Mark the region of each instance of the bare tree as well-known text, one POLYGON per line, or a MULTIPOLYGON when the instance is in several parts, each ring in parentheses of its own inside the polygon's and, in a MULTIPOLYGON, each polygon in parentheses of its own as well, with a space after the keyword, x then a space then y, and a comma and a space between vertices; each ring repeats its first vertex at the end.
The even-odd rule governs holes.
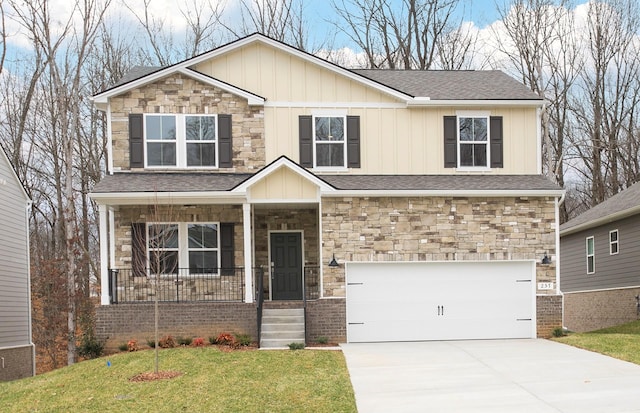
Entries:
POLYGON ((458 30, 462 19, 457 24, 453 24, 454 14, 459 0, 331 0, 339 20, 334 24, 365 52, 368 68, 417 69, 423 70, 437 68, 439 55, 446 67, 455 67, 464 65, 454 60, 467 55, 475 38, 458 30))

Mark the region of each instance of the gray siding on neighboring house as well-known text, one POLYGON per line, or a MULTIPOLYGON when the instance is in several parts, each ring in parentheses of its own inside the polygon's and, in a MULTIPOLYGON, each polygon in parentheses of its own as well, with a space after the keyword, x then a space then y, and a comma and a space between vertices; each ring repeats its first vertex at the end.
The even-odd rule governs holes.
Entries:
POLYGON ((30 318, 28 241, 28 229, 26 219, 26 212, 27 200, 22 188, 4 154, 0 152, 0 348, 23 346, 30 344, 30 318))
POLYGON ((640 214, 561 237, 560 245, 561 257, 561 282, 560 287, 562 292, 586 291, 628 287, 640 285, 640 214), (595 273, 587 275, 586 237, 594 236, 595 258, 595 273), (609 232, 618 229, 619 251, 615 256, 610 254, 609 232))

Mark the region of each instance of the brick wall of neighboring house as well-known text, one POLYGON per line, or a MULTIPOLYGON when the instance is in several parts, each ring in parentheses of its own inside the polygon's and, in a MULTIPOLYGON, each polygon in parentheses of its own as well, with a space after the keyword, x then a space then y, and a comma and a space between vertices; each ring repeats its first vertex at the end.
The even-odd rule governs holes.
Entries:
POLYGON ((2 358, 2 365, 0 365, 0 382, 14 380, 32 376, 34 371, 34 348, 31 344, 26 346, 10 348, 0 348, 0 358, 2 358))
POLYGON ((553 336, 553 330, 562 326, 562 305, 563 297, 560 295, 540 295, 536 297, 537 323, 537 337, 546 338, 553 336))
POLYGON ((307 312, 306 339, 308 343, 316 342, 319 337, 326 337, 331 343, 341 343, 346 342, 346 299, 321 299, 307 302, 307 312))
MULTIPOLYGON (((323 198, 322 205, 323 257, 331 257, 334 252, 338 261, 435 261, 534 260, 538 263, 536 267, 536 282, 556 282, 555 261, 548 265, 541 265, 540 261, 546 252, 551 257, 555 257, 555 199, 550 197, 469 198, 432 197, 426 198, 364 198, 347 197, 343 198, 323 198)), ((324 297, 344 297, 346 291, 344 266, 331 270, 324 261, 324 297)), ((550 318, 561 319, 561 307, 552 304, 551 308, 557 313, 553 317, 544 310, 539 323, 550 318)), ((538 295, 555 295, 555 290, 539 290, 538 295)), ((544 334, 546 327, 539 324, 540 331, 544 334)))
POLYGON ((637 311, 637 304, 635 296, 640 294, 640 287, 633 287, 611 290, 569 293, 564 293, 564 326, 572 331, 581 332, 590 331, 622 324, 636 320, 640 318, 637 311))
MULTIPOLYGON (((257 316, 256 307, 254 303, 203 302, 199 303, 159 303, 159 333, 160 337, 168 335, 188 337, 202 337, 206 340, 223 332, 246 334, 252 335, 253 341, 257 341, 257 316)), ((96 335, 98 339, 106 341, 106 351, 114 351, 120 345, 132 339, 136 339, 139 345, 146 345, 147 340, 153 340, 154 334, 154 303, 139 303, 137 304, 122 304, 96 307, 96 335)))
POLYGON ((246 100, 212 86, 204 84, 181 74, 175 74, 149 84, 136 88, 110 99, 114 169, 129 170, 128 114, 133 113, 196 114, 232 114, 233 158, 233 168, 225 168, 225 172, 255 172, 265 165, 264 118, 264 112, 262 107, 249 106, 246 100))

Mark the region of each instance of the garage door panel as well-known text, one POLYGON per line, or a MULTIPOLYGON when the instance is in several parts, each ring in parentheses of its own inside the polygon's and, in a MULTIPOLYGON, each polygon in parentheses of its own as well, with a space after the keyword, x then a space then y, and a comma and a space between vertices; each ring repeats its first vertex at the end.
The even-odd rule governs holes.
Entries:
POLYGON ((347 333, 349 341, 387 341, 504 338, 529 338, 535 335, 533 311, 534 295, 533 284, 534 262, 515 262, 377 263, 348 263, 347 268, 347 333))

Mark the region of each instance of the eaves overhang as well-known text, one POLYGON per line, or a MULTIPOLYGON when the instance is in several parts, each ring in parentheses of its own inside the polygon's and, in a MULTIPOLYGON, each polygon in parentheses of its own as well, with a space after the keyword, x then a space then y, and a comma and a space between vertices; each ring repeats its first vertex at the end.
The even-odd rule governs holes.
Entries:
POLYGON ((499 106, 520 107, 545 107, 545 100, 502 100, 498 99, 490 100, 433 100, 422 97, 417 97, 406 101, 407 107, 477 107, 499 106))
POLYGON ((593 228, 616 221, 635 215, 640 214, 640 205, 630 208, 596 219, 577 225, 564 229, 560 229, 559 236, 564 236, 569 235, 583 231, 588 229, 593 228))
POLYGON ((409 196, 432 197, 534 197, 550 197, 559 198, 563 196, 565 190, 462 190, 341 190, 337 189, 332 191, 321 191, 322 197, 402 197, 409 196))
POLYGON ((200 191, 188 192, 120 192, 98 193, 90 193, 88 196, 98 204, 114 206, 119 205, 142 205, 165 204, 240 204, 246 201, 246 193, 234 193, 227 191, 200 191))

